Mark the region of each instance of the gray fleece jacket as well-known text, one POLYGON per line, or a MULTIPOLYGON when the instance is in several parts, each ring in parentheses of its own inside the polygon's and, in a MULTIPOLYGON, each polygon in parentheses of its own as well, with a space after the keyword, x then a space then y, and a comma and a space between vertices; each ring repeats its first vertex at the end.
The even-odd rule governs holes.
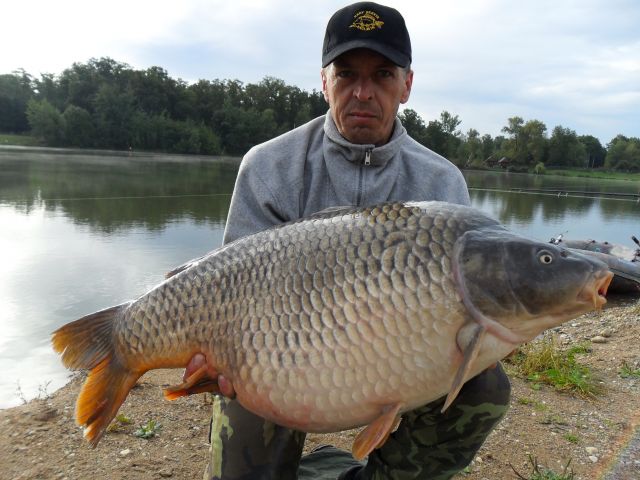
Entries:
POLYGON ((227 243, 243 236, 335 206, 366 206, 387 201, 414 201, 437 200, 469 205, 470 201, 466 183, 460 171, 449 161, 418 143, 409 136, 397 118, 390 142, 381 146, 353 144, 340 135, 329 111, 325 116, 319 117, 289 132, 252 148, 242 160, 233 193, 223 241, 227 243))

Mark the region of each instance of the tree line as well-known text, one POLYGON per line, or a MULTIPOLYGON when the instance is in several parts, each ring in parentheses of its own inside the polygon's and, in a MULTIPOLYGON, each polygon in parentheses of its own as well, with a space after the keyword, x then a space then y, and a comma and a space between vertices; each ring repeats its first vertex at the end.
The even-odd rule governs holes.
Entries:
MULTIPOLYGON (((38 79, 23 70, 0 76, 0 133, 29 133, 47 146, 143 150, 181 153, 242 155, 252 146, 274 137, 325 113, 328 107, 320 91, 308 92, 274 77, 266 77, 258 83, 244 83, 238 80, 201 80, 190 84, 180 79, 172 79, 161 66, 139 71, 108 57, 75 64, 58 75, 43 74, 38 79)), ((640 172, 640 139, 618 135, 604 147, 595 136, 578 134, 569 128, 556 125, 549 135, 545 123, 534 119, 526 121, 517 116, 508 119, 501 136, 482 135, 473 128, 464 133, 458 129, 461 122, 458 116, 444 110, 438 119, 425 122, 415 110, 406 109, 398 115, 412 137, 460 166, 491 166, 499 164, 512 170, 540 170, 547 166, 591 168, 603 167, 640 172)))
POLYGON ((577 135, 574 130, 560 125, 554 127, 548 136, 546 124, 536 119, 526 121, 518 116, 510 117, 502 130, 505 135, 492 136, 488 134, 482 135, 475 129, 471 128, 465 134, 457 129, 461 122, 458 116, 445 111, 441 113, 440 118, 426 124, 414 110, 405 109, 399 116, 411 136, 438 153, 452 160, 461 167, 479 167, 500 165, 512 171, 525 171, 543 172, 546 166, 565 168, 603 168, 627 171, 640 171, 640 138, 617 135, 604 148, 599 139, 591 135, 577 135))
POLYGON ((201 154, 243 154, 252 146, 267 140, 326 112, 327 107, 321 92, 307 92, 276 78, 267 77, 257 84, 244 84, 238 80, 201 80, 192 84, 171 78, 160 66, 138 71, 109 58, 101 58, 74 64, 59 75, 43 74, 37 79, 22 70, 9 75, 0 75, 0 132, 30 133, 49 146, 125 149, 201 154))

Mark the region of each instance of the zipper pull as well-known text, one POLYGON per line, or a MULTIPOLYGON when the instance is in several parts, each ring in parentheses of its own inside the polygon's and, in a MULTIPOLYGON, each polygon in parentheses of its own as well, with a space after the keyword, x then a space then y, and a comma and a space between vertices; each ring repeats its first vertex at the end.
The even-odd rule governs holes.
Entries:
POLYGON ((365 166, 369 166, 371 163, 371 149, 367 149, 365 152, 364 164, 365 166))

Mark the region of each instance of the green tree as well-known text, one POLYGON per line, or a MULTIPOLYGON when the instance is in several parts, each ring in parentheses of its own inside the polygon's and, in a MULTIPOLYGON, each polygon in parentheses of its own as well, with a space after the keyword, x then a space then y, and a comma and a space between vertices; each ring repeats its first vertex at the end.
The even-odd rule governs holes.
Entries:
POLYGON ((268 109, 262 112, 257 112, 255 109, 245 110, 239 107, 232 105, 230 101, 226 101, 224 107, 214 114, 214 121, 218 128, 216 130, 220 136, 223 152, 229 154, 241 154, 246 152, 253 146, 263 142, 273 137, 277 130, 274 111, 268 109))
POLYGON ((313 118, 311 114, 311 106, 307 103, 303 103, 298 110, 294 118, 294 122, 292 126, 294 128, 304 124, 311 120, 313 118))
POLYGON ((447 144, 448 135, 444 130, 442 124, 437 120, 428 121, 424 136, 424 145, 440 155, 445 156, 447 155, 448 143, 447 144))
POLYGON ((509 138, 501 140, 499 149, 500 151, 499 156, 504 156, 510 159, 513 164, 523 167, 531 168, 538 163, 545 161, 547 157, 548 145, 548 141, 546 137, 546 126, 543 122, 534 119, 530 120, 525 123, 522 117, 516 116, 508 119, 508 124, 502 128, 503 132, 508 134, 509 138))
POLYGON ((21 133, 29 130, 29 125, 26 114, 27 105, 29 101, 33 96, 33 78, 23 70, 18 70, 12 74, 0 75, 0 132, 6 132, 21 133))
POLYGON ((27 105, 27 115, 28 121, 31 127, 32 135, 42 140, 47 144, 53 146, 59 146, 64 144, 65 125, 63 116, 57 109, 46 100, 40 100, 30 99, 27 105))
POLYGON ((39 79, 34 79, 34 98, 41 100, 45 99, 55 106, 59 109, 63 109, 66 103, 66 97, 62 89, 58 80, 55 75, 47 73, 42 73, 39 79))
POLYGON ((459 146, 459 151, 458 158, 465 162, 465 165, 480 164, 484 158, 483 157, 483 147, 479 132, 471 127, 464 136, 462 141, 459 146))
POLYGON ((178 88, 178 82, 168 76, 168 72, 162 68, 155 66, 142 71, 136 71, 132 72, 130 85, 131 89, 131 93, 135 98, 136 109, 144 112, 150 115, 158 115, 164 112, 175 117, 175 107, 179 97, 178 88))
POLYGON ((55 105, 62 109, 71 104, 82 108, 93 114, 96 103, 96 98, 102 88, 106 86, 116 90, 124 90, 129 82, 129 77, 132 70, 127 64, 121 63, 107 57, 97 59, 93 58, 86 63, 74 63, 70 68, 63 71, 58 80, 59 90, 58 95, 64 99, 62 105, 55 105))
POLYGON ((277 125, 291 125, 294 119, 290 117, 290 112, 288 108, 291 90, 283 80, 272 77, 265 77, 259 84, 247 84, 244 89, 244 99, 243 104, 246 109, 252 109, 259 112, 270 110, 277 125))
POLYGON ((597 138, 591 135, 585 135, 577 137, 585 149, 588 161, 588 168, 598 168, 604 166, 606 154, 606 150, 597 138))
POLYGON ((202 122, 212 128, 213 124, 212 119, 215 112, 223 108, 226 96, 225 83, 217 79, 212 81, 204 80, 200 80, 187 88, 191 93, 192 100, 194 104, 193 113, 193 120, 197 122, 202 122))
POLYGON ((461 140, 461 132, 457 129, 461 122, 458 115, 454 115, 445 110, 441 112, 439 121, 434 125, 429 124, 427 127, 427 135, 433 135, 432 140, 444 140, 443 145, 438 145, 438 148, 443 150, 441 154, 453 162, 464 163, 457 156, 458 151, 461 140), (440 132, 435 131, 439 128, 444 136, 438 139, 440 132), (433 126, 430 131, 429 126, 433 126))
POLYGON ((420 143, 425 144, 426 128, 424 121, 421 117, 415 110, 406 108, 398 116, 409 135, 414 139, 420 143))
POLYGON ((190 121, 185 122, 179 121, 174 121, 178 132, 178 138, 176 143, 170 148, 177 153, 198 154, 205 154, 212 155, 221 153, 219 140, 212 131, 203 125, 198 125, 190 121))
POLYGON ((607 152, 605 165, 609 168, 626 171, 640 171, 640 139, 633 137, 629 138, 622 135, 617 135, 607 146, 607 152))
POLYGON ((201 124, 197 127, 198 129, 200 144, 200 154, 209 155, 218 155, 222 153, 222 149, 219 137, 209 128, 205 124, 201 124))
POLYGON ((515 116, 508 119, 508 125, 502 128, 502 132, 509 134, 513 139, 517 140, 519 134, 524 123, 523 117, 515 116))
MULTIPOLYGON (((496 156, 496 143, 494 139, 488 134, 484 134, 481 139, 482 145, 482 159, 485 161, 496 156)), ((495 159, 498 160, 500 159, 495 159)))
POLYGON ((526 122, 520 130, 520 142, 522 149, 522 157, 526 166, 531 167, 538 163, 542 163, 546 160, 548 145, 548 141, 546 137, 547 126, 542 122, 534 119, 526 122))
POLYGON ((457 127, 461 124, 461 120, 460 120, 458 115, 454 115, 445 110, 440 115, 440 122, 445 133, 454 136, 459 136, 461 132, 457 131, 457 127))
POLYGON ((501 135, 497 135, 493 140, 494 150, 499 156, 504 156, 504 152, 506 144, 507 144, 508 140, 505 136, 501 135))
POLYGON ((95 128, 92 121, 91 115, 84 109, 73 105, 69 105, 62 114, 65 131, 64 137, 66 141, 66 145, 77 147, 89 147, 93 146, 95 134, 95 128))
POLYGON ((105 83, 100 87, 93 103, 95 112, 94 116, 96 127, 98 133, 97 146, 112 148, 127 149, 131 144, 130 126, 133 115, 135 111, 135 99, 131 91, 127 90, 123 91, 115 85, 110 85, 105 83))
POLYGON ((502 155, 507 157, 515 163, 520 164, 524 164, 524 150, 521 139, 521 133, 524 122, 523 118, 518 116, 508 118, 508 122, 507 126, 503 127, 501 131, 509 135, 509 139, 504 142, 502 146, 502 155))
POLYGON ((549 164, 557 166, 587 167, 587 160, 585 147, 579 140, 575 131, 561 126, 555 126, 549 141, 549 164))
POLYGON ((328 109, 328 105, 326 101, 322 92, 314 89, 308 96, 307 100, 310 106, 311 118, 314 118, 325 114, 328 109))

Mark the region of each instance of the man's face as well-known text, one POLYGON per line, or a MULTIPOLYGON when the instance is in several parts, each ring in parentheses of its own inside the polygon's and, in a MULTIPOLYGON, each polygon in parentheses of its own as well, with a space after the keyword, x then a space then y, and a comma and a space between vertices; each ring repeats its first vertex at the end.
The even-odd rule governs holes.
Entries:
POLYGON ((371 50, 365 49, 356 49, 347 52, 339 57, 325 69, 321 71, 323 94, 330 107, 333 119, 341 135, 352 143, 382 145, 388 141, 392 132, 397 111, 400 103, 406 103, 409 98, 413 77, 413 71, 406 72, 385 57, 371 50))

